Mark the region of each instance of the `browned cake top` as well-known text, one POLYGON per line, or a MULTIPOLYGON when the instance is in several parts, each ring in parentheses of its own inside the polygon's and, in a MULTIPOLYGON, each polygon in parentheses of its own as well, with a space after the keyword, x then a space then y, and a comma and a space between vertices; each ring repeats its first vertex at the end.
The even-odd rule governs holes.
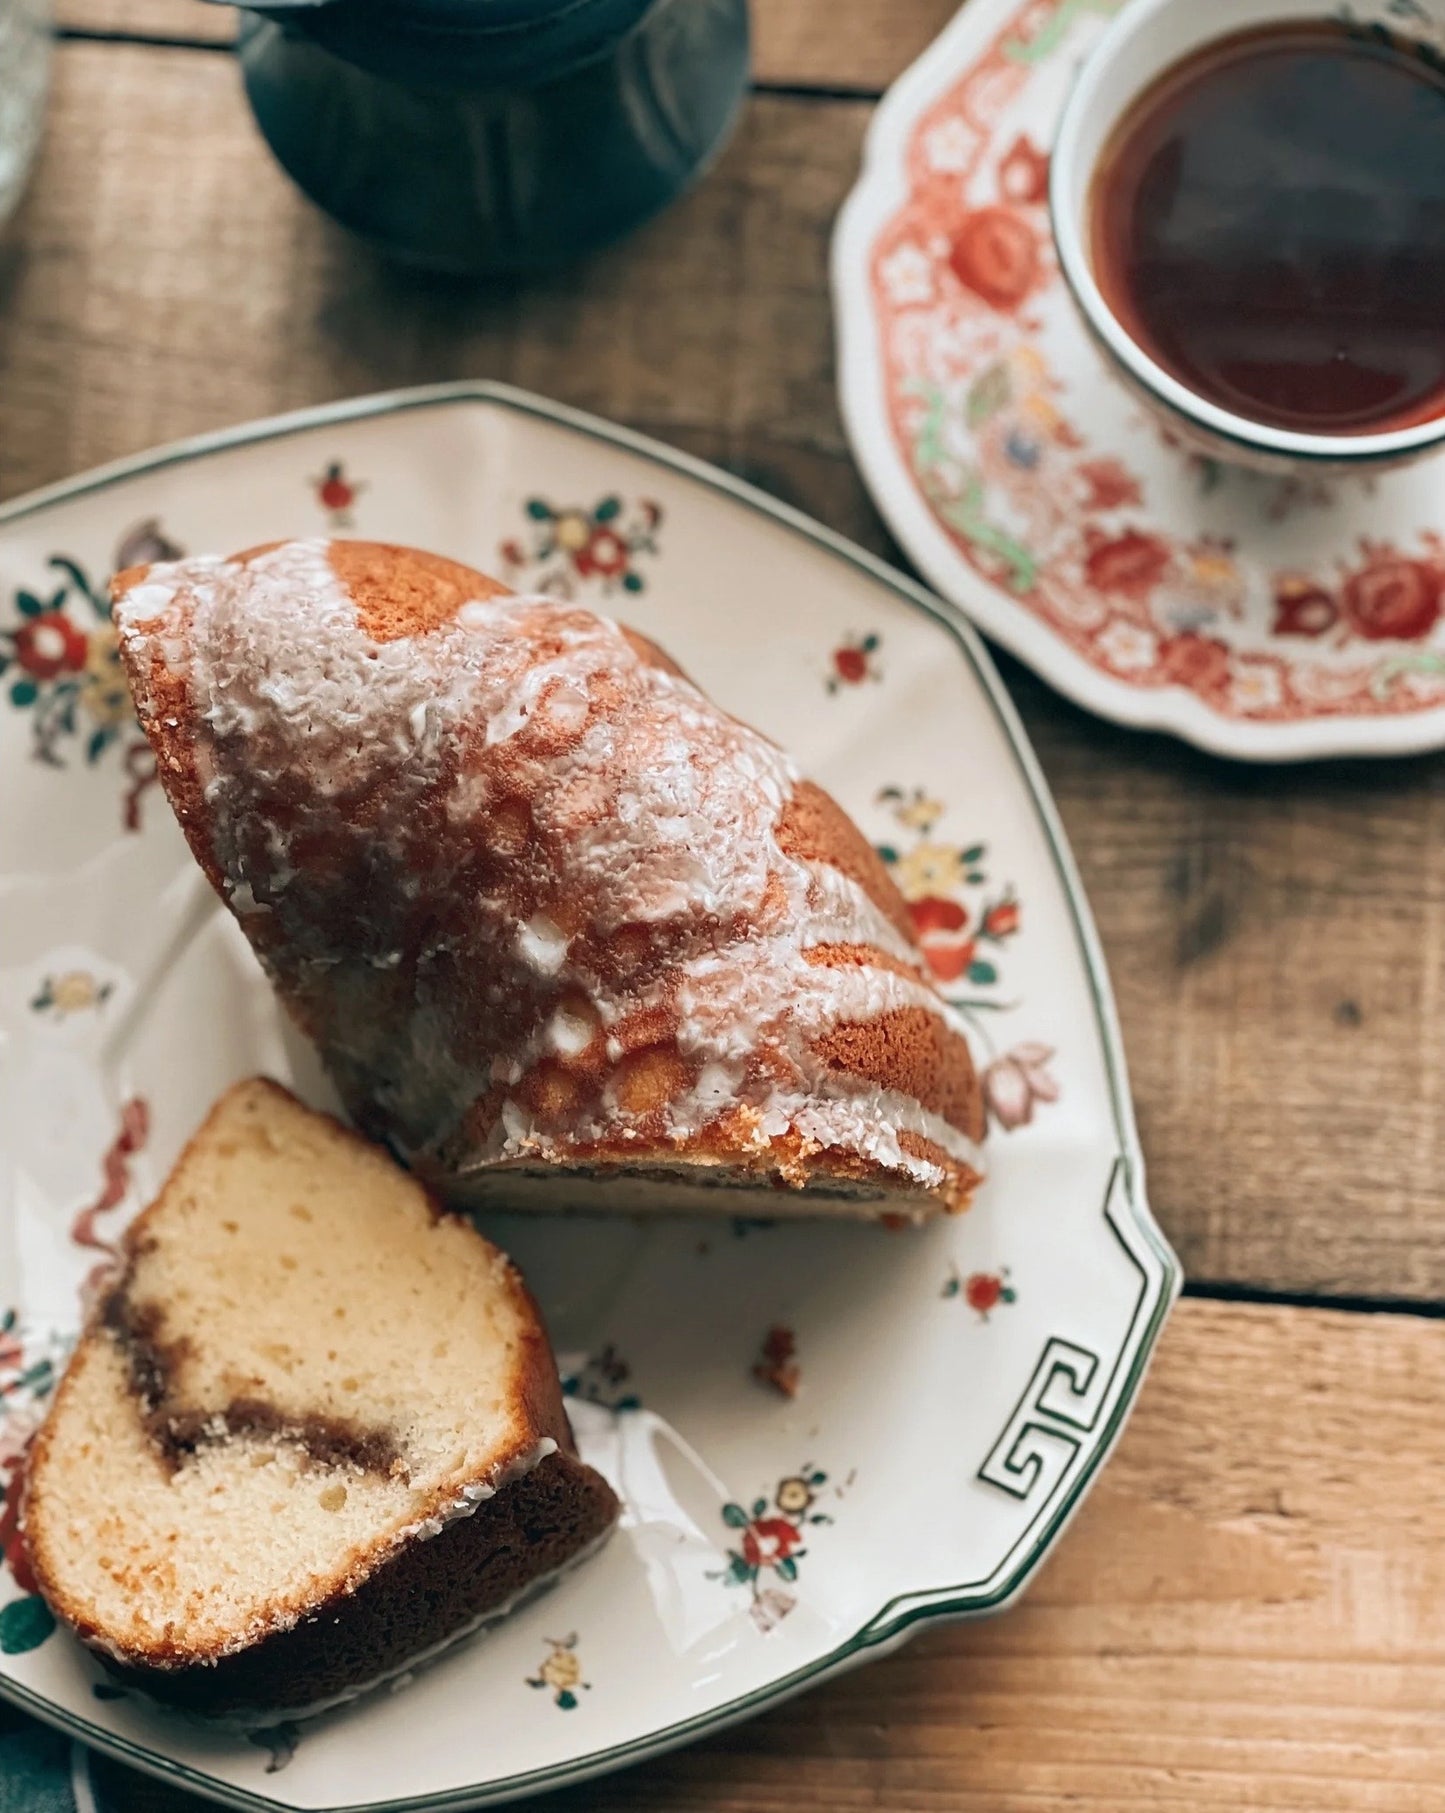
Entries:
POLYGON ((483 575, 434 556, 375 544, 292 541, 224 560, 194 560, 122 574, 116 589, 123 652, 168 791, 196 852, 366 1123, 432 1167, 673 1149, 768 1158, 786 1173, 816 1156, 888 1171, 961 1199, 977 1176, 980 1093, 962 1029, 922 966, 900 897, 876 855, 839 807, 773 744, 714 705, 648 640, 583 607, 510 594, 483 575))

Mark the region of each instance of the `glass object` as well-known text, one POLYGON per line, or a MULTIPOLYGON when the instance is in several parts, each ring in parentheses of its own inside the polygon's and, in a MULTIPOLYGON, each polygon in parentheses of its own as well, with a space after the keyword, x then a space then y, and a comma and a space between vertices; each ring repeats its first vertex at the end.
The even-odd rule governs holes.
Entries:
POLYGON ((0 0, 0 225, 9 217, 18 202, 40 135, 49 71, 51 36, 50 0, 0 0))
POLYGON ((556 265, 616 238, 674 199, 722 146, 746 89, 748 70, 747 0, 321 0, 251 0, 239 42, 247 90, 259 126, 279 160, 305 193, 342 223, 396 258, 441 270, 482 274, 556 265))

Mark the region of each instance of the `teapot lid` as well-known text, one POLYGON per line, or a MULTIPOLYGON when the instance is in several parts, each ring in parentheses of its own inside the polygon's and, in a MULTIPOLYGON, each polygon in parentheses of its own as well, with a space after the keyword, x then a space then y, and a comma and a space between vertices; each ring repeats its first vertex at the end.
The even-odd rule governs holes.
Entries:
POLYGON ((243 0, 246 10, 269 17, 369 72, 405 83, 477 83, 499 88, 537 85, 608 52, 640 22, 654 0, 243 0))

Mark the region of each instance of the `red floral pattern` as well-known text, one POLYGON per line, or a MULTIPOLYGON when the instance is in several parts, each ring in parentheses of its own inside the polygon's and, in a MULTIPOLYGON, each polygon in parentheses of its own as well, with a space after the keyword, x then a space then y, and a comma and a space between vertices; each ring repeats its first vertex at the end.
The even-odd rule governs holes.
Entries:
POLYGON ((763 1632, 773 1629, 798 1603, 791 1588, 799 1576, 799 1563, 808 1554, 805 1544, 808 1528, 832 1524, 832 1515, 817 1508, 820 1496, 829 1479, 826 1473, 807 1462, 797 1472, 778 1481, 771 1498, 762 1494, 748 1506, 735 1502, 724 1503, 721 1513, 724 1526, 737 1533, 737 1547, 727 1550, 727 1566, 709 1576, 732 1586, 748 1586, 750 1593, 750 1615, 763 1632))
POLYGON ((861 636, 848 638, 831 651, 825 686, 828 693, 835 693, 846 687, 856 687, 869 680, 878 681, 882 679, 882 671, 877 658, 881 645, 881 637, 876 633, 870 632, 861 636))
POLYGON ((353 477, 347 471, 343 461, 332 461, 326 466, 320 475, 310 481, 314 496, 327 518, 327 527, 333 531, 355 528, 355 506, 360 495, 367 487, 367 482, 353 477))
POLYGON ((912 119, 904 153, 905 198, 872 239, 869 272, 894 442, 935 520, 973 571, 1039 620, 1096 670, 1135 689, 1182 688, 1224 718, 1279 723, 1316 717, 1401 715, 1445 707, 1445 536, 1423 487, 1385 495, 1397 476, 1384 475, 1369 493, 1326 478, 1256 479, 1194 456, 1126 398, 1089 340, 1052 258, 1047 212, 1047 153, 1059 96, 1058 63, 1083 55, 1099 9, 1069 0, 1019 0, 969 65, 912 119), (1350 523, 1374 516, 1388 532, 1361 541, 1350 523), (1317 534, 1281 525, 1308 512, 1317 534))
POLYGON ((922 788, 887 787, 878 795, 907 837, 876 846, 902 892, 920 949, 939 987, 966 1020, 988 1059, 981 1078, 985 1105, 993 1126, 1006 1133, 1031 1123, 1036 1104, 1058 1101, 1060 1090, 1048 1067, 1054 1053, 1048 1047, 1028 1043, 999 1054, 990 1025, 1005 1005, 991 993, 1001 981, 999 959, 1024 926, 1024 908, 1011 887, 991 896, 986 872, 987 848, 982 844, 961 845, 945 842, 937 835, 946 805, 922 788))
MULTIPOLYGON (((55 770, 68 768, 67 756, 78 752, 87 766, 97 766, 110 750, 118 750, 126 783, 122 797, 122 819, 127 830, 139 830, 139 801, 156 776, 149 746, 136 725, 105 588, 75 558, 59 553, 50 556, 45 587, 17 586, 6 607, 0 605, 0 676, 4 680, 3 702, 29 718, 31 758, 55 770)), ((176 556, 180 551, 149 518, 123 535, 115 552, 113 570, 176 556)))
POLYGON ((965 1276, 954 1269, 945 1283, 942 1294, 945 1298, 960 1297, 976 1313, 980 1320, 987 1322, 992 1311, 1001 1305, 1012 1305, 1017 1299, 1017 1293, 1010 1281, 1009 1269, 1004 1267, 997 1271, 976 1271, 965 1276))
POLYGON ((660 504, 644 498, 629 506, 616 494, 602 498, 589 508, 576 505, 558 505, 539 497, 528 498, 523 507, 528 526, 527 535, 505 538, 499 550, 509 582, 554 596, 572 599, 582 585, 593 584, 604 592, 638 593, 645 589, 646 580, 637 558, 658 553, 657 534, 664 516, 660 504))

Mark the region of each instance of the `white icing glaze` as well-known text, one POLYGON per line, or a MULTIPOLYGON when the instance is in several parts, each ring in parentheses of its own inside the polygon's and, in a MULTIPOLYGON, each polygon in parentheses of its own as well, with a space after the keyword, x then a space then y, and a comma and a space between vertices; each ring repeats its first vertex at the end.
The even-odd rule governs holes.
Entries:
POLYGON ((784 852, 778 828, 800 777, 784 752, 716 707, 687 680, 641 661, 612 621, 550 600, 508 596, 471 601, 423 636, 374 641, 319 541, 286 543, 247 564, 194 560, 155 567, 117 606, 117 622, 144 716, 151 656, 184 680, 197 721, 196 763, 212 825, 214 859, 267 967, 313 1029, 345 1093, 381 1109, 391 1136, 423 1162, 444 1147, 447 1168, 563 1151, 579 1141, 640 1138, 624 1084, 596 1090, 560 1124, 524 1094, 534 1066, 580 1058, 597 1023, 617 1064, 640 1014, 667 1018, 693 1078, 666 1108, 662 1137, 679 1144, 739 1110, 763 1140, 791 1130, 813 1146, 856 1152, 933 1187, 943 1170, 899 1145, 912 1132, 980 1170, 976 1145, 914 1099, 830 1067, 813 1047, 831 1029, 912 1008, 961 1033, 909 943, 859 885, 829 863, 784 852), (520 811, 509 830, 522 887, 486 865, 491 835, 520 811), (893 962, 808 962, 819 945, 870 947, 893 962), (622 975, 603 958, 618 933, 644 941, 622 975), (461 1135, 465 1115, 496 1088, 488 1135, 461 1135))

